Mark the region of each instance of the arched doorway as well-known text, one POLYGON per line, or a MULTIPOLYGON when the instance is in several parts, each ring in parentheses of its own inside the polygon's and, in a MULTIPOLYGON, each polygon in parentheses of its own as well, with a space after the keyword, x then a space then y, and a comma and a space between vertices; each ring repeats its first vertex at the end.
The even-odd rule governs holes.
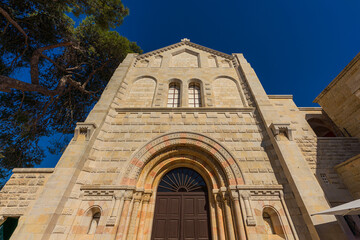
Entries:
POLYGON ((151 239, 161 240, 174 239, 204 240, 211 239, 208 189, 206 184, 201 175, 192 169, 184 167, 171 170, 163 176, 157 189, 153 227, 151 239))

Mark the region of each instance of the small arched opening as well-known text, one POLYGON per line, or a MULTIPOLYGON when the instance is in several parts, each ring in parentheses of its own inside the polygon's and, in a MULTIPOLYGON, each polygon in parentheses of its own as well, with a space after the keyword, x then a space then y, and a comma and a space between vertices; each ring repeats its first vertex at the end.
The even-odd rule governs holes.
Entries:
POLYGON ((88 229, 87 234, 92 235, 96 233, 97 228, 98 228, 101 216, 101 212, 99 207, 93 207, 91 208, 90 208, 85 216, 86 219, 85 220, 88 227, 88 229))
POLYGON ((266 234, 269 240, 278 240, 285 239, 285 235, 283 229, 280 219, 277 213, 274 209, 270 207, 266 207, 263 211, 262 217, 266 234))

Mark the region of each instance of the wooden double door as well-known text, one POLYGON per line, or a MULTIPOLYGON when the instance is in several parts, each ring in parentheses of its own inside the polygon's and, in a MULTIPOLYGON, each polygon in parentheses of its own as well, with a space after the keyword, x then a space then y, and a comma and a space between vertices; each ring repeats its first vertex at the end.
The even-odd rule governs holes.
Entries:
POLYGON ((152 240, 210 240, 211 236, 209 216, 209 206, 207 192, 157 192, 152 235, 152 240))

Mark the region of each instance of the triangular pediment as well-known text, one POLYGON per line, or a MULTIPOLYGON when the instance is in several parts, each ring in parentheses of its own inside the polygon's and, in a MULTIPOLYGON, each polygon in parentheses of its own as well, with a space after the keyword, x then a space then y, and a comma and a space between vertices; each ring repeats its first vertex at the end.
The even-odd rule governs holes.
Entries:
POLYGON ((162 48, 146 53, 137 56, 137 60, 145 59, 155 55, 161 55, 165 53, 170 51, 174 55, 173 51, 174 52, 179 52, 185 56, 185 55, 188 57, 192 57, 189 55, 194 55, 198 54, 199 51, 203 51, 208 53, 211 55, 219 57, 230 60, 230 61, 233 60, 233 56, 202 46, 191 42, 187 39, 185 39, 180 42, 170 45, 166 47, 162 48))

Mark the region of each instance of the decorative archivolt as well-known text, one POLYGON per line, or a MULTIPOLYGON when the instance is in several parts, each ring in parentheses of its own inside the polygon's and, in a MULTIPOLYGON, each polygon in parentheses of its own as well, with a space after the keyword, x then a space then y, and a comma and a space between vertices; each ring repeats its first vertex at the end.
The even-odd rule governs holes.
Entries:
POLYGON ((186 132, 177 132, 173 133, 169 133, 158 137, 149 142, 132 155, 130 162, 121 181, 121 184, 126 185, 135 186, 145 165, 160 153, 164 152, 167 149, 178 146, 191 146, 207 154, 212 158, 207 161, 215 161, 225 174, 227 179, 227 184, 232 185, 244 185, 244 178, 239 166, 228 150, 218 142, 204 135, 196 133, 186 132))

